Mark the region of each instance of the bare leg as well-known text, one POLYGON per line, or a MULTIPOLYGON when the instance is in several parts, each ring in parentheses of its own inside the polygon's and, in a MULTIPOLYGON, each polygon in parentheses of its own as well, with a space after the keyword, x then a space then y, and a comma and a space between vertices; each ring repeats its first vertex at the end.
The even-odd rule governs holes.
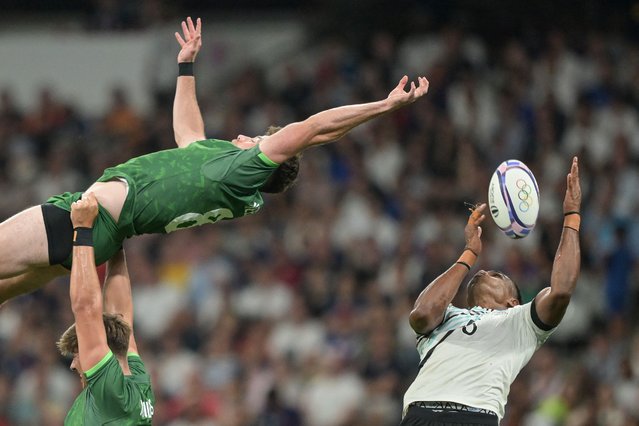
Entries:
POLYGON ((0 304, 14 297, 32 292, 40 288, 53 279, 60 276, 67 275, 71 272, 60 265, 54 265, 41 268, 37 268, 12 278, 0 279, 0 304))
POLYGON ((37 268, 49 267, 48 246, 47 236, 41 206, 35 206, 18 213, 0 224, 0 279, 14 277, 37 268))

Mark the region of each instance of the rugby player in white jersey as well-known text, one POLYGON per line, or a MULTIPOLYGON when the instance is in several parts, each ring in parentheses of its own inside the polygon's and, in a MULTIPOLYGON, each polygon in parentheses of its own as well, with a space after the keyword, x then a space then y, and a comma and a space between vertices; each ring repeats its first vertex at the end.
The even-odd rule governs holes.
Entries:
POLYGON ((481 224, 484 219, 485 203, 472 212, 465 228, 466 245, 460 259, 424 289, 419 296, 410 315, 410 325, 417 334, 417 347, 420 357, 419 373, 404 396, 404 416, 401 426, 428 426, 465 424, 497 426, 504 415, 510 385, 538 348, 542 345, 562 319, 577 281, 580 268, 580 254, 579 235, 581 194, 578 171, 578 161, 574 157, 567 179, 567 188, 563 204, 564 224, 550 279, 550 286, 540 291, 533 301, 522 305, 520 293, 514 282, 503 273, 480 270, 469 280, 467 287, 467 310, 454 307, 451 303, 465 277, 481 253, 481 224))

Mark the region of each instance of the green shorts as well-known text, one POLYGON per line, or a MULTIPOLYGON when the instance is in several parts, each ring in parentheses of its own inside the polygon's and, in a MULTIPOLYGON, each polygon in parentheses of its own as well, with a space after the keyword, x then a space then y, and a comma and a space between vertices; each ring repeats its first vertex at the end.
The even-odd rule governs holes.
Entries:
MULTIPOLYGON (((125 211, 130 213, 134 199, 134 195, 129 191, 118 224, 105 208, 99 205, 99 211, 93 227, 93 240, 96 265, 99 265, 107 261, 121 249, 123 241, 133 235, 132 226, 130 222, 130 214, 125 214, 125 211)), ((81 192, 71 193, 67 192, 62 194, 54 196, 48 199, 47 203, 70 212, 72 203, 80 199, 83 193, 81 192)), ((72 263, 72 250, 66 259, 59 263, 70 270, 72 263)), ((49 240, 50 247, 57 242, 49 240)), ((55 226, 55 224, 47 224, 47 227, 51 226, 55 226)), ((50 240, 52 235, 47 235, 50 240)))

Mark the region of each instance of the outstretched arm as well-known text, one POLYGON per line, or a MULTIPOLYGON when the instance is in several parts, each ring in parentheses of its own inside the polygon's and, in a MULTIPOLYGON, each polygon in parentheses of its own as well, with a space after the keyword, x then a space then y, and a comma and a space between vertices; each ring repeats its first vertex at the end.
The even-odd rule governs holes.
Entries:
MULTIPOLYGON (((177 145, 181 148, 185 147, 196 141, 205 140, 204 124, 196 96, 195 78, 191 75, 180 75, 177 79, 176 91, 173 108, 173 124, 174 134, 177 145)), ((201 36, 201 19, 197 18, 197 25, 194 25, 192 19, 189 17, 186 22, 182 20, 183 39, 177 31, 175 36, 181 48, 177 58, 178 63, 193 63, 202 45, 201 36)))
POLYGON ((555 256, 551 277, 551 286, 540 291, 535 300, 536 313, 543 324, 553 327, 559 324, 564 315, 576 284, 580 269, 580 248, 579 237, 581 192, 579 179, 578 160, 574 156, 570 172, 567 176, 567 187, 563 205, 564 215, 564 224, 558 249, 555 256))
POLYGON ((92 244, 91 229, 98 212, 98 201, 92 193, 85 193, 82 199, 72 203, 71 218, 74 229, 73 263, 71 272, 70 291, 71 307, 75 318, 79 358, 83 370, 88 371, 100 361, 109 351, 103 320, 103 307, 101 290, 95 265, 94 250, 92 244))
POLYGON ((128 352, 137 354, 138 352, 133 330, 133 307, 130 280, 125 257, 124 250, 121 250, 109 260, 107 264, 107 273, 103 291, 104 293, 104 308, 105 312, 113 314, 120 314, 129 325, 131 329, 128 352))
POLYGON ((466 245, 462 254, 457 262, 428 285, 420 294, 409 317, 409 322, 414 331, 420 334, 428 334, 442 322, 447 308, 457 293, 460 285, 481 252, 482 246, 480 237, 482 231, 480 225, 486 217, 482 214, 487 204, 482 204, 471 213, 465 228, 466 245))
POLYGON ((326 143, 339 139, 355 127, 374 118, 395 110, 411 103, 427 93, 429 84, 428 80, 424 77, 419 77, 419 86, 411 82, 409 91, 405 91, 405 87, 408 82, 408 77, 404 76, 386 99, 370 103, 351 105, 330 109, 316 114, 301 122, 289 124, 276 133, 263 139, 260 144, 260 149, 268 158, 277 163, 281 163, 314 145, 326 143))

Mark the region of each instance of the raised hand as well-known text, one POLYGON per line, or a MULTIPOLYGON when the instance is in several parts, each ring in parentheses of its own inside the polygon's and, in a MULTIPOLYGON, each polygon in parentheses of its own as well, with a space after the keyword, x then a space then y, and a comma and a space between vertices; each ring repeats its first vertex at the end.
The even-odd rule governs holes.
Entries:
POLYGON ((487 205, 483 203, 472 210, 468 220, 464 231, 465 235, 466 247, 472 250, 476 255, 480 255, 482 250, 482 244, 481 239, 482 229, 479 225, 484 221, 486 217, 483 213, 485 210, 487 205))
POLYGON ((564 213, 571 212, 579 212, 581 204, 581 191, 579 177, 578 158, 573 156, 570 173, 567 176, 567 187, 563 205, 563 209, 564 213))
POLYGON ((195 26, 191 17, 188 17, 186 21, 182 21, 181 25, 184 37, 179 34, 179 32, 175 32, 175 36, 177 41, 181 47, 181 49, 177 57, 178 63, 185 62, 194 62, 197 55, 202 45, 201 34, 201 19, 197 18, 195 26))
POLYGON ((405 87, 408 82, 408 77, 404 75, 397 85, 389 94, 388 99, 393 102, 393 106, 396 108, 409 104, 413 102, 428 92, 429 82, 425 77, 418 77, 419 86, 416 86, 414 82, 411 82, 409 90, 405 92, 405 87))
POLYGON ((83 194, 81 199, 71 204, 71 214, 70 214, 73 227, 76 228, 81 227, 92 228, 95 220, 98 214, 98 202, 94 194, 89 192, 83 194))

